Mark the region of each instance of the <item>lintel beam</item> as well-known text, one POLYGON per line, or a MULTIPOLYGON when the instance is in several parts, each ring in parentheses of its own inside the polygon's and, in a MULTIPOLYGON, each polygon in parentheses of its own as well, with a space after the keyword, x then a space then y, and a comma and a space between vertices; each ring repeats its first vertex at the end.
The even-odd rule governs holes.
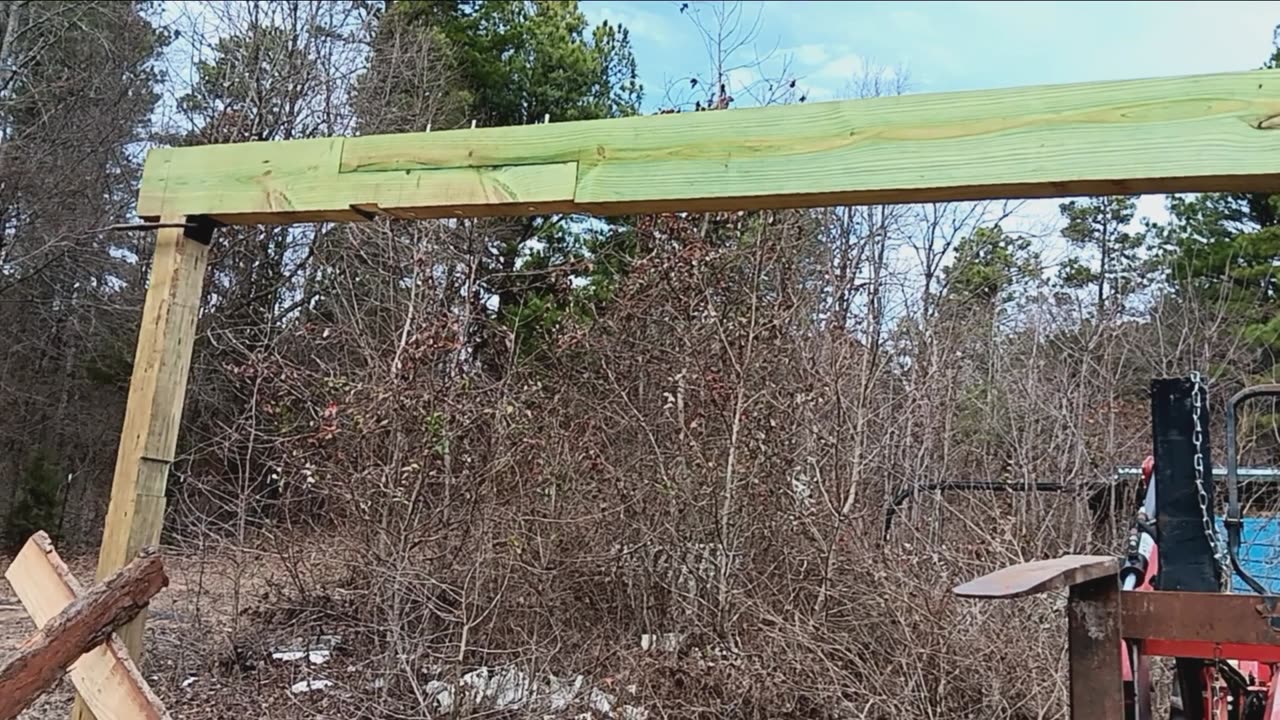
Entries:
POLYGON ((728 210, 854 204, 1205 191, 1280 191, 1280 70, 890 97, 847 101, 492 128, 155 149, 147 156, 138 214, 147 220, 169 215, 204 215, 228 224, 276 224, 323 220, 358 221, 380 214, 420 218, 576 212, 609 215, 637 212, 728 210))

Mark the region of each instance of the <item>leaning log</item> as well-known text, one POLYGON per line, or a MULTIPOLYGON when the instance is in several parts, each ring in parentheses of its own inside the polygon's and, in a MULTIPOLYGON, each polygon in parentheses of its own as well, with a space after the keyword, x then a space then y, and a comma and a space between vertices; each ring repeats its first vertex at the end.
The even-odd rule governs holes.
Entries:
POLYGON ((0 720, 11 720, 58 680, 71 664, 87 652, 109 640, 114 631, 131 620, 147 607, 151 599, 168 584, 161 558, 153 553, 138 558, 69 604, 20 647, 16 655, 0 668, 0 720))

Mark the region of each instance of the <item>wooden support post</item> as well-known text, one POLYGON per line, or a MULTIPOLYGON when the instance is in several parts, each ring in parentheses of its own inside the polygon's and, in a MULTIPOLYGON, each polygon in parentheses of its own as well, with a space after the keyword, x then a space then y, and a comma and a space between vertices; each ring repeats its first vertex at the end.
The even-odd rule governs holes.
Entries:
POLYGON ((70 666, 86 653, 107 641, 116 628, 134 618, 168 582, 160 556, 152 554, 140 557, 66 606, 19 649, 18 653, 0 668, 0 697, 5 701, 0 707, 0 720, 11 720, 56 682, 70 666))
MULTIPOLYGON (((98 578, 103 578, 122 566, 145 546, 158 544, 164 515, 167 475, 175 454, 208 256, 209 227, 196 230, 173 227, 158 230, 150 282, 144 305, 128 399, 98 564, 98 578)), ((141 664, 145 611, 118 632, 133 661, 141 664)), ((91 720, 93 716, 81 698, 77 698, 72 720, 91 720)), ((183 222, 183 217, 165 217, 166 222, 183 222)))

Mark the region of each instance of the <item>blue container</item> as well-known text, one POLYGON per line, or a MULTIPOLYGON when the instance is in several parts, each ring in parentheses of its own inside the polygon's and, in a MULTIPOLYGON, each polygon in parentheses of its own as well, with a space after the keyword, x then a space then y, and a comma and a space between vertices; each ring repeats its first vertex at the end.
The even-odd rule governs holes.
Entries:
MULTIPOLYGON (((1243 519, 1242 540, 1238 558, 1243 568, 1268 590, 1274 593, 1280 593, 1280 518, 1268 518, 1252 517, 1243 519)), ((1252 591, 1238 578, 1233 578, 1233 592, 1251 595, 1252 591)), ((1219 518, 1217 526, 1224 543, 1226 538, 1225 528, 1219 518)))

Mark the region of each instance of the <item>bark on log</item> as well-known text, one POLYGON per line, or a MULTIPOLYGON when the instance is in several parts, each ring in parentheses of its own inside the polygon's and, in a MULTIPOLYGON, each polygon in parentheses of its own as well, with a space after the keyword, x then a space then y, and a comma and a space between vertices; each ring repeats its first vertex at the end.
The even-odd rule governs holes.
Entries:
POLYGON ((153 553, 140 557, 78 598, 23 644, 16 655, 0 669, 0 720, 11 720, 58 680, 70 665, 85 653, 108 640, 114 631, 138 615, 156 594, 168 584, 161 558, 153 553))

